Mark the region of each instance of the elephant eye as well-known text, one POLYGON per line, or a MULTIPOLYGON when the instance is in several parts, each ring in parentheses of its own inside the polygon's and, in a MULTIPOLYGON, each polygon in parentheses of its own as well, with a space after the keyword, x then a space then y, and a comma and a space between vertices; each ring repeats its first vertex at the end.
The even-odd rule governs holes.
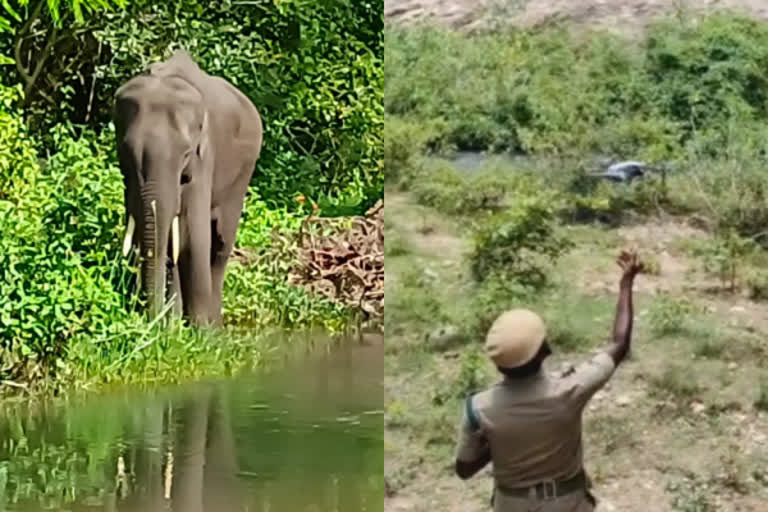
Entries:
POLYGON ((186 174, 182 173, 180 181, 180 184, 183 185, 188 184, 190 181, 190 177, 186 174))

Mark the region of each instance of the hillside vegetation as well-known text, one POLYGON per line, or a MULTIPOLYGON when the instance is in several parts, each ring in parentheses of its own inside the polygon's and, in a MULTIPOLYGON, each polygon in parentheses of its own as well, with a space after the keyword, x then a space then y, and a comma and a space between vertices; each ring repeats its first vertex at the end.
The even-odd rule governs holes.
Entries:
POLYGON ((605 510, 654 511, 763 510, 768 503, 766 438, 754 433, 766 430, 768 303, 768 256, 765 237, 768 218, 768 24, 722 10, 702 17, 688 11, 653 20, 640 40, 568 24, 528 29, 506 26, 472 36, 437 27, 389 26, 385 36, 385 179, 389 208, 385 223, 386 285, 386 476, 389 493, 384 510, 486 511, 491 482, 488 472, 465 485, 452 474, 453 445, 462 398, 497 379, 481 351, 481 342, 492 320, 506 308, 523 305, 542 312, 558 355, 549 367, 578 362, 609 339, 619 274, 614 259, 621 246, 636 245, 648 263, 648 272, 638 278, 633 356, 585 413, 586 462, 605 510), (590 176, 603 158, 643 160, 657 170, 631 183, 610 183, 590 176), (456 159, 456 151, 474 155, 481 165, 469 168, 456 159))

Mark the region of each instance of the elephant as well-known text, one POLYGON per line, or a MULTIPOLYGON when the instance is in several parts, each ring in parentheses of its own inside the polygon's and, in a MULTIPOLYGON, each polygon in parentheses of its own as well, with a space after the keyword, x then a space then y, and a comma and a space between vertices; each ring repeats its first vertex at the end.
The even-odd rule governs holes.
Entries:
POLYGON ((113 115, 119 166, 123 175, 126 223, 123 251, 124 257, 136 246, 141 264, 139 279, 152 317, 156 317, 164 308, 169 295, 175 299, 173 310, 195 325, 220 325, 222 321, 222 291, 227 263, 234 244, 246 194, 262 148, 263 128, 260 113, 247 96, 226 80, 204 72, 185 50, 179 50, 168 60, 155 63, 123 84, 115 93, 113 115), (172 294, 167 294, 169 280, 172 294))

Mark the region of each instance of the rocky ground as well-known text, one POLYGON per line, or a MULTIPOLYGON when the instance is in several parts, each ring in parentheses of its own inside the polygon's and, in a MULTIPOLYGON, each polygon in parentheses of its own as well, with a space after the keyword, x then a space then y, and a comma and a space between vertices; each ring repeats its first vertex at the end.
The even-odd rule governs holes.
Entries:
POLYGON ((648 20, 659 14, 681 9, 700 9, 727 8, 739 10, 763 19, 768 19, 768 3, 763 0, 385 0, 385 18, 391 23, 410 23, 422 21, 430 21, 456 28, 472 30, 487 26, 489 22, 508 21, 524 26, 534 26, 567 20, 575 22, 581 26, 596 26, 631 35, 640 31, 648 20))
MULTIPOLYGON (((765 384, 768 353, 764 340, 768 334, 768 305, 723 290, 721 284, 704 270, 696 248, 707 240, 707 234, 688 225, 683 218, 646 222, 613 230, 590 227, 568 227, 568 235, 577 246, 552 270, 555 290, 540 306, 547 321, 565 321, 580 342, 554 359, 549 368, 580 361, 608 338, 614 312, 618 271, 613 259, 620 246, 635 245, 655 263, 656 275, 642 275, 637 284, 635 342, 632 360, 621 366, 608 386, 594 398, 585 414, 586 466, 593 477, 601 511, 643 512, 692 511, 768 511, 768 388, 765 384)), ((467 378, 467 345, 450 344, 451 327, 430 335, 430 328, 388 325, 385 374, 386 433, 385 440, 386 512, 415 511, 487 511, 491 482, 488 470, 466 483, 452 474, 453 445, 459 413, 458 402, 440 399, 456 382, 467 378)), ((418 312, 428 297, 435 297, 438 305, 425 309, 423 316, 443 317, 436 312, 462 310, 467 296, 464 256, 468 243, 459 223, 411 202, 407 196, 389 192, 385 227, 388 317, 405 309, 418 312), (425 276, 420 284, 414 276, 425 276)), ((486 382, 494 380, 493 371, 484 361, 479 369, 486 382)))

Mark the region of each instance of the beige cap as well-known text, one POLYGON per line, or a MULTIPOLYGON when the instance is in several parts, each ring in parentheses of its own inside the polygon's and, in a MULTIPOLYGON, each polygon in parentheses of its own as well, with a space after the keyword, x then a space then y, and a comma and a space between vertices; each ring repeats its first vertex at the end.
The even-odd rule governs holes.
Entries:
POLYGON ((546 337, 546 328, 542 319, 535 313, 528 310, 519 309, 504 312, 495 320, 486 337, 485 350, 496 366, 507 368, 513 368, 523 365, 531 360, 538 352, 546 337))

